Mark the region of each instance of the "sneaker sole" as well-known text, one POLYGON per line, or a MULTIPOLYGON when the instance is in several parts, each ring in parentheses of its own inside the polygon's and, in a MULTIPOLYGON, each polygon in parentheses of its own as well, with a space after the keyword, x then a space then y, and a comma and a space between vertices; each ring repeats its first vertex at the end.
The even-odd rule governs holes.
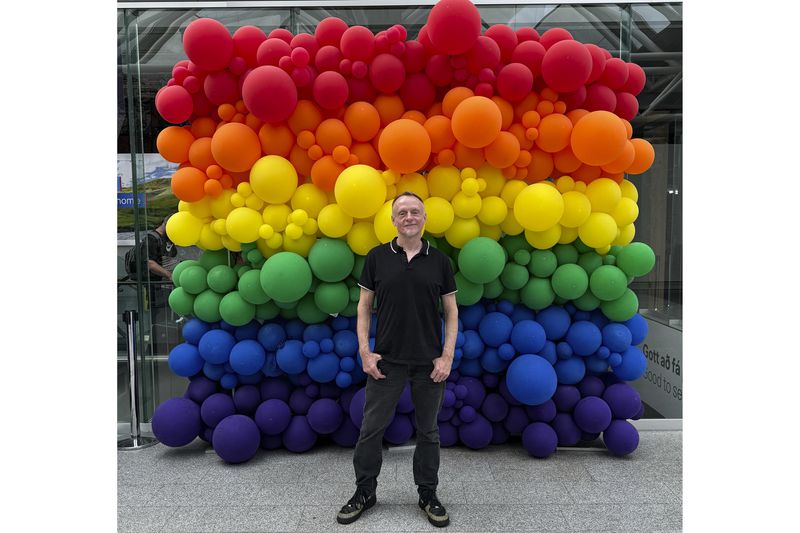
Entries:
POLYGON ((337 514, 336 518, 338 523, 345 525, 353 523, 361 517, 363 513, 373 507, 376 503, 376 499, 366 501, 365 507, 355 514, 351 516, 345 517, 337 514))
POLYGON ((428 512, 427 508, 420 505, 420 507, 425 513, 427 517, 429 522, 433 525, 437 527, 445 527, 449 525, 450 521, 448 516, 442 517, 438 517, 428 512))

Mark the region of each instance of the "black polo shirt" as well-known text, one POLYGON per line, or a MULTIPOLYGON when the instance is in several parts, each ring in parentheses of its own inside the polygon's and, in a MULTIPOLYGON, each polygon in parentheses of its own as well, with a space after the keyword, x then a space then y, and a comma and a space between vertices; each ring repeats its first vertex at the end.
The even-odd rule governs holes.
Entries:
POLYGON ((405 252, 395 238, 391 242, 377 246, 367 254, 359 285, 363 288, 374 292, 377 300, 377 327, 374 350, 389 362, 418 363, 428 363, 441 355, 443 344, 441 318, 439 311, 440 297, 457 291, 451 264, 446 255, 423 240, 421 250, 409 263, 405 252))

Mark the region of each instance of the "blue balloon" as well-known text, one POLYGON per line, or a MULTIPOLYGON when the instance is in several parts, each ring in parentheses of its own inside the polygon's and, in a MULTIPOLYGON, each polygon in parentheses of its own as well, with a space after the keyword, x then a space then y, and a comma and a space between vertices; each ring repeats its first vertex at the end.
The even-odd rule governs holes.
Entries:
POLYGON ((462 348, 466 340, 463 331, 458 331, 456 338, 455 348, 462 348))
POLYGON ((334 351, 341 357, 355 357, 358 351, 358 339, 356 334, 349 330, 342 330, 336 332, 333 337, 334 351))
POLYGON ((622 353, 632 344, 632 335, 630 330, 624 324, 618 323, 610 323, 602 328, 602 343, 610 351, 622 353))
POLYGON ((231 389, 235 388, 238 384, 238 379, 236 374, 230 373, 225 373, 220 380, 221 386, 226 389, 231 389))
POLYGON ((225 373, 224 365, 220 364, 214 364, 206 362, 203 367, 203 372, 206 377, 215 381, 219 381, 225 373))
POLYGON ((571 346, 575 354, 581 356, 588 356, 594 354, 600 346, 602 342, 602 334, 600 330, 594 323, 587 321, 575 321, 569 328, 566 335, 566 340, 571 346))
POLYGON ((234 371, 244 376, 256 374, 263 368, 266 360, 266 354, 262 345, 258 341, 248 339, 238 342, 232 349, 230 355, 230 364, 234 371))
POLYGON ((559 359, 563 360, 568 359, 573 356, 573 350, 571 345, 567 342, 561 342, 557 343, 556 348, 556 352, 559 359))
POLYGON ((600 358, 594 355, 586 358, 585 360, 585 364, 587 372, 595 373, 596 374, 605 372, 608 368, 608 360, 600 358))
POLYGON ((604 346, 601 345, 598 349, 594 356, 600 359, 607 360, 610 355, 611 352, 608 347, 604 346))
POLYGON ((516 324, 521 321, 526 320, 535 320, 536 315, 535 311, 532 310, 523 305, 516 305, 512 314, 511 315, 512 322, 516 324))
POLYGON ((511 333, 510 342, 518 353, 525 354, 537 354, 544 348, 546 341, 546 334, 544 328, 537 322, 533 320, 522 320, 515 323, 511 333))
POLYGON ((168 359, 168 366, 176 375, 184 377, 190 377, 196 374, 202 370, 205 362, 199 352, 197 347, 192 344, 186 342, 176 345, 170 352, 168 359))
POLYGON ((616 352, 611 352, 608 359, 608 365, 614 368, 618 367, 622 362, 622 356, 620 353, 616 352))
POLYGON ((459 365, 458 370, 461 375, 473 377, 479 377, 483 373, 483 369, 481 365, 480 358, 476 359, 462 359, 459 365))
POLYGON ((285 325, 286 334, 289 339, 296 340, 301 340, 306 326, 301 320, 297 319, 293 319, 288 321, 285 325))
POLYGON ((239 380, 239 385, 256 385, 260 383, 263 378, 263 373, 259 370, 257 373, 246 375, 237 374, 238 382, 239 380))
POLYGON ((322 383, 330 382, 334 380, 339 371, 339 357, 333 353, 322 354, 315 358, 308 360, 307 370, 310 377, 315 381, 322 383))
POLYGON ((648 333, 648 324, 646 319, 637 313, 631 318, 623 323, 630 331, 632 336, 631 345, 639 345, 644 341, 648 333))
POLYGON ((269 377, 276 377, 281 375, 285 373, 280 369, 277 363, 276 352, 267 352, 266 354, 264 367, 263 365, 262 369, 262 373, 269 377))
POLYGON ((230 333, 222 329, 212 329, 202 336, 198 345, 198 349, 201 356, 208 362, 214 364, 223 364, 227 363, 231 351, 236 343, 235 337, 230 333))
POLYGON ((624 381, 634 381, 640 378, 644 373, 647 367, 647 359, 641 350, 635 346, 631 346, 622 353, 622 360, 620 364, 612 369, 615 375, 624 381))
POLYGON ((590 320, 592 315, 589 311, 584 311, 578 310, 573 314, 572 319, 576 321, 588 321, 590 320))
MULTIPOLYGON (((539 324, 544 328, 547 340, 556 341, 562 339, 567 332, 571 322, 571 318, 569 314, 564 308, 553 305, 539 312, 536 319, 539 324)), ((574 314, 578 317, 578 311, 574 314)))
POLYGON ((216 453, 226 462, 232 464, 244 463, 254 457, 261 443, 261 434, 256 424, 250 417, 239 414, 234 414, 221 421, 215 430, 212 439, 212 445, 216 453))
POLYGON ((181 332, 184 339, 188 342, 196 346, 199 342, 201 337, 207 332, 211 330, 211 325, 197 318, 192 318, 184 324, 181 332))
POLYGON ((509 340, 513 328, 513 324, 510 318, 505 314, 498 312, 492 312, 484 316, 481 320, 478 329, 479 333, 485 344, 493 347, 497 347, 509 340))
POLYGON ((267 351, 275 351, 285 342, 287 335, 283 327, 275 323, 265 323, 260 329, 258 333, 257 339, 267 351))
POLYGON ((335 345, 331 338, 326 338, 320 341, 320 350, 324 353, 331 353, 334 351, 335 345))
POLYGON ((459 308, 459 318, 462 322, 464 330, 477 330, 480 322, 487 312, 481 303, 477 303, 472 305, 459 308))
POLYGON ((500 358, 505 361, 511 361, 515 356, 517 352, 512 344, 506 343, 499 347, 497 351, 500 358))
POLYGON ((509 393, 518 401, 527 405, 538 405, 551 398, 557 387, 557 374, 552 365, 543 358, 536 355, 525 354, 518 357, 508 367, 506 378, 506 383, 509 393))
POLYGON ((511 317, 514 311, 514 304, 507 300, 502 300, 497 303, 497 311, 511 317))
POLYGON ((346 372, 342 371, 337 373, 335 381, 337 386, 343 389, 345 389, 350 386, 353 382, 352 375, 346 372))
POLYGON ((551 365, 555 365, 558 359, 556 345, 551 341, 546 341, 545 345, 542 350, 536 354, 548 361, 551 365))
POLYGON ((237 327, 224 321, 220 321, 219 324, 219 328, 223 330, 232 334, 232 336, 235 332, 237 327))
POLYGON ((593 323, 599 328, 601 329, 611 322, 603 313, 600 308, 598 308, 590 312, 590 316, 589 320, 593 323))
POLYGON ((576 384, 582 380, 586 372, 586 367, 583 358, 576 356, 574 356, 569 359, 564 360, 560 360, 553 366, 558 377, 558 383, 572 385, 576 384))
POLYGON ((334 399, 317 399, 310 407, 306 416, 309 424, 314 431, 319 434, 329 434, 334 432, 341 424, 345 416, 341 406, 334 399))
POLYGON ((243 326, 236 328, 235 334, 235 338, 240 341, 243 340, 254 340, 258 338, 258 334, 261 327, 261 325, 257 320, 253 319, 247 324, 243 326))
POLYGON ((342 371, 346 372, 350 372, 354 369, 356 365, 355 363, 355 359, 351 357, 344 357, 339 362, 339 366, 342 371))
POLYGON ((313 324, 306 327, 303 333, 303 341, 307 342, 312 340, 320 343, 324 338, 331 338, 333 335, 333 330, 326 324, 322 323, 320 324, 313 324))
POLYGON ((333 330, 337 332, 349 329, 349 324, 350 322, 348 318, 343 316, 339 315, 331 321, 330 325, 333 330))
POLYGON ((305 370, 308 359, 303 355, 302 350, 303 343, 299 340, 287 340, 284 345, 276 351, 276 360, 279 368, 288 374, 299 374, 305 370))
POLYGON ((289 424, 292 416, 291 410, 287 403, 279 399, 268 399, 260 404, 257 409, 255 414, 254 419, 261 432, 268 435, 277 435, 284 431, 289 424))
POLYGON ((496 374, 501 372, 508 366, 508 361, 500 357, 497 349, 491 347, 486 349, 480 359, 481 367, 487 372, 495 373, 496 374))
POLYGON ((466 359, 474 359, 478 358, 482 355, 485 348, 483 341, 477 331, 471 330, 465 330, 464 335, 465 341, 462 347, 462 356, 466 359))
POLYGON ((302 350, 304 356, 310 359, 317 357, 321 353, 320 344, 317 342, 312 340, 304 342, 302 350))

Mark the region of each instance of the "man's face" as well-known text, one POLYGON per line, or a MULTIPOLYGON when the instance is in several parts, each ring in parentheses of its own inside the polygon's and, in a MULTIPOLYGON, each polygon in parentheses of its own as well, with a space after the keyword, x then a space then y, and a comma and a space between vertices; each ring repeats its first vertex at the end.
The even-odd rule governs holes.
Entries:
POLYGON ((408 237, 421 236, 426 220, 426 216, 424 206, 422 202, 416 198, 411 196, 402 196, 395 203, 392 209, 392 223, 397 229, 398 235, 408 237))

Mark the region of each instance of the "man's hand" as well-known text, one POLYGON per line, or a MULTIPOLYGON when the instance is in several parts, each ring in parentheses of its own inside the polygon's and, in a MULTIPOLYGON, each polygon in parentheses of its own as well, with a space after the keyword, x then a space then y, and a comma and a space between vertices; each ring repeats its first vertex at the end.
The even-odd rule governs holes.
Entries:
POLYGON ((364 373, 369 375, 377 380, 385 379, 386 376, 377 368, 377 362, 382 358, 379 354, 369 351, 365 351, 361 354, 362 366, 364 373))
POLYGON ((446 380, 450 373, 453 360, 453 358, 443 355, 433 360, 434 368, 430 376, 434 382, 438 383, 446 380))

